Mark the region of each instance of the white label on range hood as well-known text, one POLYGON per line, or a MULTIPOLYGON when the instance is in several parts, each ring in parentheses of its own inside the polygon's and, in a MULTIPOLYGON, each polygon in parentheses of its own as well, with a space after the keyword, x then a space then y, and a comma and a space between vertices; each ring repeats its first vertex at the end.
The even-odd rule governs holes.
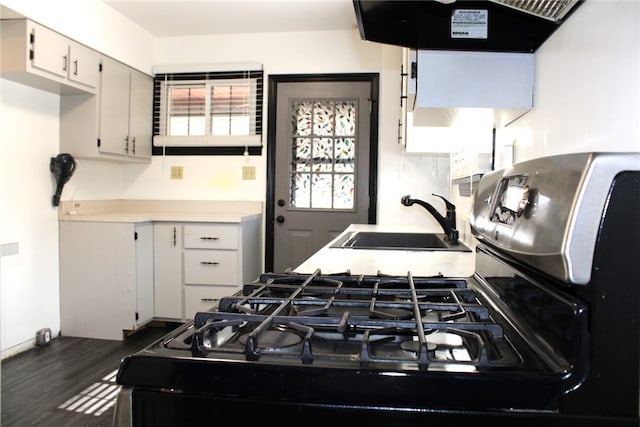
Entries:
POLYGON ((488 10, 459 9, 453 11, 451 19, 451 38, 480 39, 487 39, 488 17, 488 10))

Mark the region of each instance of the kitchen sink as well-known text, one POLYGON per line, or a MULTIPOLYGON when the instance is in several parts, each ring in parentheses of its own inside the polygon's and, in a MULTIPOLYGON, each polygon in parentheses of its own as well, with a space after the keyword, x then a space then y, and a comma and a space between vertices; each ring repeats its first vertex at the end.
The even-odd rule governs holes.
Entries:
POLYGON ((378 232, 356 231, 358 232, 348 233, 336 241, 330 248, 361 249, 388 250, 438 251, 472 252, 465 244, 460 242, 453 244, 446 240, 444 234, 428 233, 392 232, 378 232))

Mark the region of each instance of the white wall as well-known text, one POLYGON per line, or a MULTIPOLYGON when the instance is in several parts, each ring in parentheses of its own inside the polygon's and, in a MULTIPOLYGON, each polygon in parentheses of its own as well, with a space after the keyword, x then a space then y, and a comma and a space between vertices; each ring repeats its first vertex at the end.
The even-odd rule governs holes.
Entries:
MULTIPOLYGON (((19 242, 19 254, 3 258, 0 282, 0 348, 3 358, 32 346, 38 329, 48 327, 55 336, 60 330, 58 241, 57 208, 52 206, 51 200, 55 190, 55 182, 49 168, 50 159, 59 153, 59 96, 5 80, 0 80, 0 242, 19 242)), ((149 73, 152 64, 153 38, 139 27, 114 12, 101 1, 71 0, 1 0, 3 5, 67 36, 149 73), (129 40, 139 40, 135 45, 129 40)), ((99 198, 120 197, 123 187, 121 168, 94 162, 81 161, 78 170, 63 193, 63 199, 85 192, 99 198)))
POLYGON ((640 2, 633 0, 589 0, 577 9, 562 27, 552 35, 535 54, 535 86, 534 109, 505 129, 500 136, 503 142, 514 141, 516 162, 548 155, 584 151, 640 151, 640 2))
POLYGON ((382 62, 380 90, 380 114, 381 122, 379 140, 378 170, 379 174, 378 185, 378 224, 417 224, 428 225, 435 233, 442 230, 434 218, 425 210, 418 206, 406 207, 400 204, 401 196, 408 195, 430 202, 444 214, 444 203, 433 197, 432 192, 449 198, 449 154, 422 155, 406 153, 403 144, 398 144, 398 122, 401 113, 399 100, 400 92, 399 69, 402 62, 402 50, 392 46, 384 46, 382 50, 382 62))
POLYGON ((59 111, 59 96, 4 80, 0 80, 0 241, 19 243, 19 254, 3 259, 0 281, 0 342, 3 350, 35 336, 35 331, 48 326, 54 331, 59 330, 59 307, 58 252, 57 211, 52 205, 51 200, 55 190, 55 184, 49 168, 49 159, 58 153, 59 111))
MULTIPOLYGON (((155 64, 204 64, 254 62, 263 64, 265 79, 263 106, 264 110, 263 140, 266 144, 266 123, 268 100, 268 77, 272 74, 364 72, 378 72, 381 62, 381 46, 360 42, 355 31, 314 32, 275 34, 251 34, 163 38, 158 41, 155 64)), ((180 156, 154 157, 151 165, 128 165, 124 167, 124 198, 235 200, 255 200, 264 201, 266 188, 266 147, 262 156, 252 156, 248 159, 242 156, 180 156), (241 173, 243 165, 248 163, 256 167, 256 180, 243 181, 241 173), (170 179, 170 169, 171 165, 182 165, 184 169, 184 179, 180 181, 170 179)))
MULTIPOLYGON (((403 208, 399 201, 402 195, 410 193, 417 197, 428 197, 433 192, 448 194, 448 156, 412 156, 405 153, 402 146, 397 144, 397 126, 399 114, 401 48, 361 41, 356 29, 349 31, 306 32, 277 34, 257 34, 164 38, 159 41, 155 57, 158 64, 174 64, 255 62, 263 64, 266 82, 269 75, 287 74, 334 73, 354 73, 369 72, 380 73, 380 98, 378 208, 378 223, 411 222, 430 224, 438 231, 438 225, 424 210, 403 208)), ((154 157, 151 166, 125 165, 123 198, 157 198, 164 199, 181 198, 235 200, 239 198, 264 201, 266 188, 266 148, 261 156, 252 156, 248 159, 238 156, 205 157, 197 156, 180 156, 154 157), (256 181, 241 180, 241 168, 248 162, 256 167, 256 181), (184 179, 179 181, 169 179, 171 165, 184 165, 184 179)), ((265 89, 265 117, 267 116, 268 94, 265 89)))
MULTIPOLYGON (((640 152, 640 2, 636 0, 587 0, 568 19, 535 53, 534 108, 508 127, 496 129, 497 159, 505 145, 513 145, 513 161, 517 162, 544 156, 574 152, 595 151, 620 152, 627 151, 640 152)), ((451 194, 459 212, 459 223, 467 221, 471 206, 471 198, 451 194)))

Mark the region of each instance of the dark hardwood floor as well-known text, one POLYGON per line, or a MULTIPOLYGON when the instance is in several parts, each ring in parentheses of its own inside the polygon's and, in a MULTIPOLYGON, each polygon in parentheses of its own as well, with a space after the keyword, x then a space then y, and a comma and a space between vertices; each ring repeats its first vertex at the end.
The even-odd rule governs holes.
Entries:
POLYGON ((121 341, 102 340, 61 336, 52 340, 48 345, 34 348, 1 361, 1 427, 26 426, 68 427, 83 426, 112 426, 113 404, 117 390, 115 376, 121 360, 124 356, 140 350, 180 325, 176 323, 155 322, 121 341))

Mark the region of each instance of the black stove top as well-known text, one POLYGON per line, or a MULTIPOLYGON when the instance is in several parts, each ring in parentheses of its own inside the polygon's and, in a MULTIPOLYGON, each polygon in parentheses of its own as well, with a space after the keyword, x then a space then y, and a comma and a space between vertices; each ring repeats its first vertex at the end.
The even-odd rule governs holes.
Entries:
POLYGON ((165 343, 168 349, 190 349, 195 357, 222 357, 255 361, 262 360, 291 359, 290 363, 363 367, 401 367, 405 369, 442 369, 467 371, 492 367, 518 366, 523 363, 522 357, 505 336, 503 327, 491 319, 489 308, 483 305, 467 279, 453 279, 404 276, 335 274, 324 275, 318 270, 312 274, 278 273, 262 274, 256 282, 245 285, 241 293, 222 298, 216 310, 196 314, 192 328, 165 343))
MULTIPOLYGON (((195 314, 194 319, 147 348, 124 359, 116 381, 123 386, 154 390, 179 390, 179 396, 206 394, 220 402, 239 397, 268 406, 284 404, 310 406, 321 405, 370 405, 393 408, 415 408, 428 403, 431 408, 473 408, 500 407, 556 410, 559 397, 573 376, 572 362, 547 349, 537 348, 535 339, 515 327, 518 321, 509 310, 488 300, 489 287, 476 277, 458 278, 426 277, 376 275, 326 274, 317 271, 311 274, 285 273, 265 273, 235 294, 224 297, 211 310, 195 314), (363 398, 365 390, 376 392, 363 398), (489 383, 491 393, 482 393, 489 383)), ((542 317, 554 313, 576 318, 567 328, 586 328, 579 303, 553 296, 536 307, 542 317)), ((504 284, 508 292, 531 298, 537 285, 523 279, 517 286, 504 284)), ((579 333, 562 329, 562 335, 579 333)))

